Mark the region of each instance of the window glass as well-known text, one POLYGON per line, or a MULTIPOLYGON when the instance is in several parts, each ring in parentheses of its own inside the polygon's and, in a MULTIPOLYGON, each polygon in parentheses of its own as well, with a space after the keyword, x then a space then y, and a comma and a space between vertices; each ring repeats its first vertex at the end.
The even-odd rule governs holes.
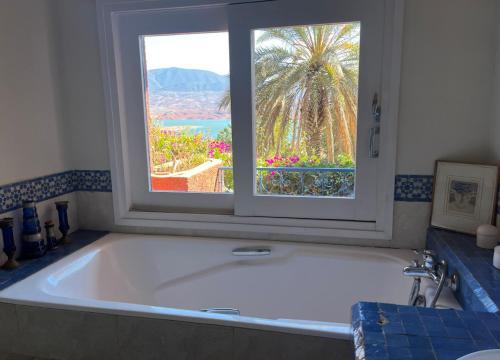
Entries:
POLYGON ((203 192, 233 192, 231 119, 229 85, 229 53, 227 32, 211 32, 174 35, 144 36, 143 70, 145 81, 145 100, 149 155, 150 191, 203 192))
POLYGON ((355 185, 356 150, 360 32, 360 23, 349 23, 270 28, 254 31, 255 104, 256 174, 256 195, 280 195, 354 197, 355 185))

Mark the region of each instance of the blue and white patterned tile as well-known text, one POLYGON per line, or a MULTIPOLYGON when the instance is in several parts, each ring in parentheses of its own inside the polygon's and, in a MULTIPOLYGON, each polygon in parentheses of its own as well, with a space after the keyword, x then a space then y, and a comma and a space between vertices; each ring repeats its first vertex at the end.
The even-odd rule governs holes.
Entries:
POLYGON ((111 176, 110 171, 104 170, 76 170, 75 172, 74 170, 75 188, 76 191, 86 191, 107 192, 112 192, 111 181, 111 176))
POLYGON ((24 200, 32 200, 39 202, 76 191, 87 191, 112 192, 110 171, 94 170, 74 170, 50 175, 33 179, 10 184, 0 186, 0 213, 3 213, 15 210, 21 207, 24 200))
POLYGON ((432 202, 433 180, 433 176, 425 175, 397 175, 395 181, 395 201, 418 202, 432 202))
MULTIPOLYGON (((22 200, 31 199, 38 201, 42 201, 75 191, 108 192, 112 192, 111 175, 109 170, 73 170, 21 182, 0 186, 0 213, 14 210, 22 206, 22 200)), ((397 175, 395 179, 395 189, 394 200, 400 202, 432 202, 433 180, 433 176, 429 175, 397 175)), ((496 213, 500 213, 500 195, 496 213)))

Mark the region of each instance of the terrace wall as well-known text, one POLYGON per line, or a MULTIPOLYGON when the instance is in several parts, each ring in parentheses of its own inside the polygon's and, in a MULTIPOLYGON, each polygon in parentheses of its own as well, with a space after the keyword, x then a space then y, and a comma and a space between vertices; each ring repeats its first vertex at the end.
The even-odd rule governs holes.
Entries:
POLYGON ((192 170, 166 175, 156 174, 151 174, 152 189, 156 191, 173 191, 206 192, 221 192, 221 183, 218 178, 219 170, 222 166, 222 161, 213 159, 201 165, 192 169, 192 170))

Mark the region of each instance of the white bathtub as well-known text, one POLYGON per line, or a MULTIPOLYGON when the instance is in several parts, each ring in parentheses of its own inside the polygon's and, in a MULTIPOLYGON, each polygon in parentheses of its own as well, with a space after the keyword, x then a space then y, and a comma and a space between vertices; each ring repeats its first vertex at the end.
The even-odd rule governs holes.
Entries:
POLYGON ((101 239, 0 292, 0 301, 59 308, 179 320, 190 322, 217 324, 294 333, 316 335, 345 339, 350 337, 350 307, 359 300, 406 304, 412 281, 402 276, 401 270, 414 256, 410 250, 404 250, 290 243, 260 242, 250 241, 120 234, 109 234, 101 239), (258 245, 269 246, 272 251, 270 255, 248 257, 231 255, 234 248, 258 245), (241 316, 206 313, 198 310, 209 308, 234 308, 240 310, 241 316))

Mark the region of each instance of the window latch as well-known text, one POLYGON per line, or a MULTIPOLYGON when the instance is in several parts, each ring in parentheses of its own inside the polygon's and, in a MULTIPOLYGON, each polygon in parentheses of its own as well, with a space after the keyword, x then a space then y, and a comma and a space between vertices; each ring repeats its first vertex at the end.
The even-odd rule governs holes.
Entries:
POLYGON ((377 93, 375 93, 373 98, 372 105, 372 112, 373 120, 375 124, 374 126, 370 128, 369 137, 369 158, 378 158, 379 154, 379 144, 380 124, 381 114, 382 110, 377 93))

